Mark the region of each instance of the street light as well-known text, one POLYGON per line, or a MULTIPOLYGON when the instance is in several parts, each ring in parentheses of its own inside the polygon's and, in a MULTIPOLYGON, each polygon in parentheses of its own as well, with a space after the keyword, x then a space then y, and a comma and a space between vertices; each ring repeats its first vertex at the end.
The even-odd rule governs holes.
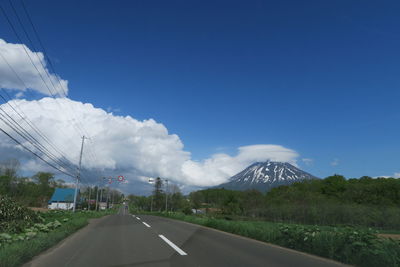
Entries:
POLYGON ((165 209, 166 213, 168 210, 167 206, 168 208, 168 179, 165 179, 166 185, 166 195, 165 193, 166 196, 165 209))

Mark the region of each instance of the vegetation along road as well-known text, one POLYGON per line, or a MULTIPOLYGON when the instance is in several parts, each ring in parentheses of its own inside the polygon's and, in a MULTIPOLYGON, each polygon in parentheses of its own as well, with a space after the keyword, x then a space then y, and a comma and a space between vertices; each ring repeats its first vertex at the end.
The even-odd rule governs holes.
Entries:
POLYGON ((53 248, 36 257, 24 266, 145 266, 345 266, 340 263, 253 240, 188 223, 155 216, 130 214, 122 207, 118 213, 94 221, 85 228, 65 240, 53 248))

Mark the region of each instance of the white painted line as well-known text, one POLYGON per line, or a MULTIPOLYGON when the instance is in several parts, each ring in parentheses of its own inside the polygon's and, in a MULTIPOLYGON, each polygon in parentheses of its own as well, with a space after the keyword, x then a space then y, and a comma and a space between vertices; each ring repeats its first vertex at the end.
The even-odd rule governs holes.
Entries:
POLYGON ((140 220, 139 216, 138 218, 137 216, 136 219, 140 220))
POLYGON ((158 236, 162 239, 175 250, 181 255, 184 256, 182 255, 187 255, 187 253, 185 252, 177 246, 172 242, 162 235, 160 235, 158 236))
POLYGON ((142 222, 144 225, 150 228, 151 226, 146 223, 147 222, 142 222))

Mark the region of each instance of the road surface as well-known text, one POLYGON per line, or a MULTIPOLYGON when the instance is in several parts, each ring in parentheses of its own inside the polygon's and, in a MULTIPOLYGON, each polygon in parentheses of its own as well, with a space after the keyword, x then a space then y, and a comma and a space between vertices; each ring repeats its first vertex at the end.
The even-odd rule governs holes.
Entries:
POLYGON ((231 267, 238 266, 277 266, 297 267, 322 266, 326 267, 335 266, 345 266, 336 262, 272 245, 196 225, 160 217, 129 214, 122 208, 119 213, 92 221, 89 225, 47 251, 36 257, 24 266, 72 266, 76 267, 105 266, 216 266, 227 266, 231 267))

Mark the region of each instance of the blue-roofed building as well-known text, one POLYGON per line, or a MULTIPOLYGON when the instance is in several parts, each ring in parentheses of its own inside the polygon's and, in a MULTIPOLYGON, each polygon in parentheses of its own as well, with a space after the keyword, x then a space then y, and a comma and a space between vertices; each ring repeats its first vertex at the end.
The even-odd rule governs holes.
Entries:
MULTIPOLYGON (((48 209, 59 209, 68 210, 73 209, 73 208, 75 189, 71 188, 55 188, 55 190, 52 197, 51 198, 48 203, 48 209)), ((79 198, 79 189, 78 191, 78 197, 77 202, 79 198)))

